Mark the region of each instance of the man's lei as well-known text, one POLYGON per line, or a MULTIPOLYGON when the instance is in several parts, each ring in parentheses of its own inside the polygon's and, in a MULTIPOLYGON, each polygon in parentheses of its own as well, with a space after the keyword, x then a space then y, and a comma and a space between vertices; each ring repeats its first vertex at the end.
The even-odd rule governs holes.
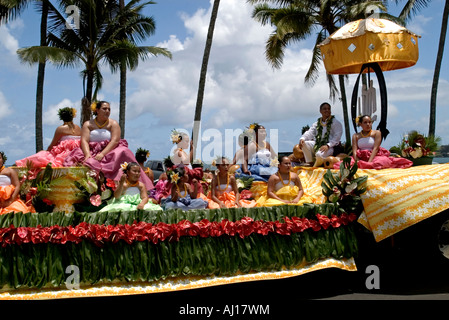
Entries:
POLYGON ((322 137, 323 127, 321 123, 321 118, 318 118, 317 123, 317 131, 316 142, 314 147, 314 151, 317 152, 320 147, 328 143, 331 129, 332 121, 333 123, 334 116, 331 116, 328 120, 326 126, 327 130, 324 136, 325 137, 322 137))

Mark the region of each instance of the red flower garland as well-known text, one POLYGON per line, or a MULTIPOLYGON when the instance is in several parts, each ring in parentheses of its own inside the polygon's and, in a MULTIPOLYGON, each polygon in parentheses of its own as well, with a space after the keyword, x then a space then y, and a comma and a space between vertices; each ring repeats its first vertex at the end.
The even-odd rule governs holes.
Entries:
POLYGON ((356 219, 356 215, 343 213, 338 217, 332 214, 331 218, 317 213, 317 220, 295 217, 283 217, 284 222, 259 220, 255 221, 249 216, 235 222, 225 219, 219 222, 211 222, 206 219, 193 223, 187 220, 183 220, 175 224, 159 223, 155 224, 144 222, 135 222, 131 225, 102 225, 83 222, 75 226, 62 227, 57 225, 49 227, 17 227, 0 228, 0 242, 3 247, 14 244, 20 245, 26 243, 38 244, 43 243, 64 244, 68 242, 79 243, 85 240, 93 241, 97 246, 101 246, 105 243, 110 242, 115 243, 122 239, 129 244, 138 241, 150 241, 156 244, 161 241, 177 241, 184 236, 219 237, 223 235, 234 236, 238 234, 242 239, 254 233, 264 235, 271 233, 283 235, 289 235, 311 229, 315 231, 331 227, 336 228, 348 224, 356 219))

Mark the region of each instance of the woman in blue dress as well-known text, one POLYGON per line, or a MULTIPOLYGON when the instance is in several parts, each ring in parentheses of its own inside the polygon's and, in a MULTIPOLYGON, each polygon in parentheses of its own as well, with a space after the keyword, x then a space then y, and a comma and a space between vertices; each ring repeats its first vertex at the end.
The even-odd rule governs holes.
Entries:
POLYGON ((270 176, 274 174, 278 171, 277 159, 277 155, 272 148, 269 142, 265 140, 267 135, 265 127, 259 124, 255 123, 250 125, 249 130, 252 130, 254 133, 252 141, 249 142, 248 147, 248 151, 244 156, 244 163, 236 172, 236 178, 252 178, 256 181, 262 181, 267 182, 270 176))
POLYGON ((178 167, 167 172, 168 179, 172 184, 170 196, 166 198, 161 200, 161 205, 165 210, 174 209, 190 210, 193 209, 204 209, 208 207, 208 202, 200 198, 197 198, 198 194, 198 188, 199 182, 194 178, 191 185, 189 182, 189 176, 186 171, 183 167, 178 167))

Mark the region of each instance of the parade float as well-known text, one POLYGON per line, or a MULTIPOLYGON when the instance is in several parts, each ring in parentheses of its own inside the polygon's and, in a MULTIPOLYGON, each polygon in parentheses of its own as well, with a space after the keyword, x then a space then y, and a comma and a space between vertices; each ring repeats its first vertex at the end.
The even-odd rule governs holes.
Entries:
MULTIPOLYGON (((322 167, 293 167, 301 180, 305 193, 314 199, 313 203, 269 207, 150 211, 100 211, 112 196, 113 183, 84 167, 56 168, 15 168, 22 183, 21 198, 37 210, 32 213, 9 213, 0 216, 0 299, 53 299, 77 297, 112 296, 167 292, 263 280, 289 278, 328 268, 357 271, 356 260, 359 253, 359 241, 356 230, 361 228, 370 234, 375 242, 381 242, 424 220, 441 214, 449 209, 449 164, 438 164, 415 166, 405 169, 389 169, 377 170, 359 169, 346 157, 338 170, 322 167)), ((349 59, 356 61, 354 68, 344 71, 333 64, 336 73, 364 73, 373 70, 381 77, 381 71, 411 66, 414 62, 396 62, 392 60, 385 64, 377 58, 394 47, 396 57, 409 47, 417 50, 417 36, 401 29, 397 32, 382 34, 378 40, 371 34, 368 42, 350 38, 344 45, 327 48, 323 43, 322 52, 325 66, 349 59), (359 47, 371 55, 358 59, 351 58, 349 53, 339 53, 339 47, 356 54, 359 47)), ((263 183, 248 183, 243 186, 253 197, 261 196, 267 190, 263 183)), ((386 92, 381 79, 382 113, 379 129, 386 134, 386 92)), ((360 35, 357 30, 366 24, 359 21, 350 25, 349 33, 360 35)), ((372 21, 378 30, 390 25, 387 21, 372 21)), ((365 105, 373 107, 372 99, 365 105)), ((353 115, 357 104, 353 101, 353 115)))
POLYGON ((107 180, 99 189, 86 168, 53 168, 49 165, 38 172, 31 173, 32 179, 24 182, 28 198, 39 208, 51 210, 32 213, 11 213, 0 216, 0 270, 1 299, 53 299, 57 298, 135 294, 172 291, 250 281, 291 277, 326 268, 337 268, 356 271, 354 259, 357 253, 357 241, 353 227, 361 207, 360 194, 364 192, 365 178, 354 178, 357 169, 346 166, 340 174, 329 173, 325 177, 325 190, 342 189, 339 198, 346 201, 325 201, 320 204, 306 204, 299 206, 183 210, 98 212, 110 194, 107 180), (67 200, 63 203, 48 199, 62 199, 67 200), (62 196, 68 192, 73 193, 72 197, 62 196), (75 184, 72 176, 78 176, 75 184))

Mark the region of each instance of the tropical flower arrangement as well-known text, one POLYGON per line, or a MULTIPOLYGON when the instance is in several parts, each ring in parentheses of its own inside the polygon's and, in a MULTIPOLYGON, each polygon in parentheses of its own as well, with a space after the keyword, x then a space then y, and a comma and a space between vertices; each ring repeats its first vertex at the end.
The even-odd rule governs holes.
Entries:
POLYGON ((351 157, 347 157, 341 162, 339 172, 333 173, 329 168, 324 175, 322 186, 323 194, 327 197, 327 201, 333 203, 337 203, 342 211, 360 214, 363 210, 363 206, 360 195, 362 195, 366 190, 366 182, 369 176, 356 177, 358 167, 356 162, 352 167, 351 165, 351 157))
POLYGON ((115 182, 113 180, 105 178, 100 174, 96 174, 98 173, 92 170, 86 173, 84 178, 73 182, 79 190, 79 195, 86 200, 81 203, 74 204, 75 208, 82 211, 96 211, 107 204, 107 201, 111 199, 116 188, 115 182))
POLYGON ((436 151, 438 150, 441 139, 440 137, 432 136, 427 137, 415 130, 412 130, 407 134, 403 137, 399 145, 390 149, 390 151, 401 155, 404 157, 409 158, 415 159, 425 157, 433 157, 436 151))
POLYGON ((18 173, 18 177, 21 184, 20 193, 19 192, 20 197, 28 206, 33 205, 37 212, 45 211, 50 212, 54 209, 54 204, 47 198, 49 191, 51 191, 50 185, 52 178, 52 168, 50 162, 43 171, 42 168, 33 167, 31 162, 27 161, 26 167, 19 169, 18 173))

